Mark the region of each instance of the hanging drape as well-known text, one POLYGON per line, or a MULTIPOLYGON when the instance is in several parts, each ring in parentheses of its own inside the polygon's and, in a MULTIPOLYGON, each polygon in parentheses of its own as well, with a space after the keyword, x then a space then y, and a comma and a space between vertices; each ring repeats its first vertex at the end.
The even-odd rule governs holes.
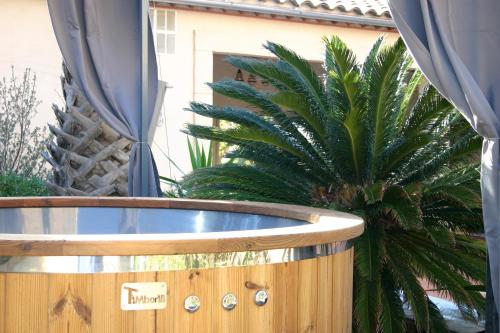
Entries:
POLYGON ((73 77, 97 113, 116 131, 133 142, 129 163, 129 174, 128 183, 130 196, 160 196, 158 172, 149 145, 145 142, 140 142, 141 112, 146 112, 148 121, 148 129, 153 115, 158 86, 157 66, 151 29, 149 26, 149 106, 148 110, 141 110, 141 0, 48 0, 48 5, 54 31, 65 62, 73 77), (140 145, 144 145, 148 152, 147 156, 149 188, 147 193, 142 193, 141 188, 140 159, 140 145))
POLYGON ((493 291, 497 308, 500 309, 500 179, 499 175, 500 149, 500 22, 500 0, 389 0, 390 10, 397 27, 415 60, 428 80, 448 99, 455 105, 479 134, 484 137, 482 156, 481 178, 485 232, 488 247, 493 291))

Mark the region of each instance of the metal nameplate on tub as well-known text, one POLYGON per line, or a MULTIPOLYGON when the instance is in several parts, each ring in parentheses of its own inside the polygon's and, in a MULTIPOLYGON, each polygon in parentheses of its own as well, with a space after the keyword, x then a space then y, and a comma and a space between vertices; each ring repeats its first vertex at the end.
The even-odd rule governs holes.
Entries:
POLYGON ((135 310, 141 310, 162 309, 166 308, 167 302, 167 285, 163 282, 147 282, 143 283, 124 283, 121 287, 121 309, 125 311, 135 310))

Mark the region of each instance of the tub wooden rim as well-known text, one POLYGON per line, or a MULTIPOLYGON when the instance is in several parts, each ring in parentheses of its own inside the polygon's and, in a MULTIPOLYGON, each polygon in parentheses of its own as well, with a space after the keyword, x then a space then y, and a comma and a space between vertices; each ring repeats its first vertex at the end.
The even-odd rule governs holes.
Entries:
POLYGON ((252 251, 310 246, 350 240, 362 234, 364 227, 363 220, 356 216, 341 212, 303 206, 252 202, 196 200, 189 199, 84 197, 37 197, 35 198, 0 198, 0 208, 55 207, 117 207, 191 209, 259 214, 301 220, 311 223, 301 226, 269 229, 200 233, 97 235, 45 235, 23 234, 0 234, 0 255, 7 256, 106 256, 209 253, 252 251))

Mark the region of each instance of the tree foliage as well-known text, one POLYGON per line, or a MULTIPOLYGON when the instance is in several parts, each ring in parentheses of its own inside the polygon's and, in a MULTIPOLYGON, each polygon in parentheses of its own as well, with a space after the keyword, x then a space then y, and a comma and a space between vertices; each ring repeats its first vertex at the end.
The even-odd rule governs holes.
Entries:
POLYGON ((47 138, 47 134, 45 128, 34 126, 32 122, 34 117, 37 113, 37 108, 40 103, 36 95, 36 76, 30 69, 26 69, 21 80, 16 77, 12 67, 12 73, 10 79, 4 78, 0 80, 0 173, 11 173, 28 177, 45 177, 47 173, 41 154, 45 148, 44 143, 47 138))

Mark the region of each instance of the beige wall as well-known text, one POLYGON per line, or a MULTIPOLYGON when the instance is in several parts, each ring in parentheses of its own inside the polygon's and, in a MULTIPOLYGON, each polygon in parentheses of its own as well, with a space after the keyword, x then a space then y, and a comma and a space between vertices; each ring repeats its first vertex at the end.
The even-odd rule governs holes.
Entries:
MULTIPOLYGON (((212 93, 205 83, 213 81, 213 53, 270 56, 261 45, 267 40, 284 44, 311 61, 322 61, 323 55, 322 37, 336 34, 342 37, 357 53, 361 58, 366 55, 373 42, 382 32, 374 30, 336 27, 329 25, 302 23, 283 20, 276 20, 192 11, 178 10, 176 20, 176 53, 172 55, 159 55, 160 78, 172 86, 167 92, 162 117, 156 133, 153 149, 161 175, 179 177, 180 173, 168 162, 163 153, 169 153, 170 157, 187 173, 191 170, 187 151, 186 136, 180 132, 185 123, 193 121, 193 115, 183 110, 191 100, 212 103, 212 93)), ((21 74, 25 67, 29 67, 38 75, 38 96, 42 101, 36 123, 43 124, 55 121, 49 106, 54 102, 63 104, 59 81, 61 58, 53 33, 45 0, 0 0, 0 77, 9 76, 11 66, 15 66, 17 73, 21 74)), ((209 120, 198 117, 195 122, 209 124, 209 120)), ((389 34, 390 39, 395 38, 396 34, 389 34)))
MULTIPOLYGON (((191 100, 209 103, 213 102, 212 93, 205 83, 213 81, 213 53, 270 56, 262 46, 267 40, 284 44, 311 61, 323 61, 322 36, 339 35, 358 55, 361 59, 366 56, 376 38, 384 33, 392 41, 398 36, 394 33, 385 33, 374 30, 338 27, 331 25, 316 24, 293 22, 285 20, 276 20, 192 11, 178 10, 176 20, 177 25, 176 54, 161 57, 160 66, 161 76, 173 87, 167 91, 164 113, 168 131, 168 144, 171 158, 184 170, 190 171, 186 141, 186 135, 180 132, 184 124, 193 120, 193 114, 183 111, 191 100)), ((158 128, 153 149, 157 155, 160 173, 173 176, 178 175, 165 159, 162 159, 158 146, 167 151, 167 142, 164 128, 158 128)), ((210 120, 197 117, 196 123, 211 124, 210 120)))
POLYGON ((52 30, 46 0, 0 0, 0 78, 6 77, 10 78, 11 69, 13 65, 17 76, 21 78, 25 68, 29 67, 37 76, 37 90, 39 99, 43 102, 38 108, 39 113, 35 120, 35 124, 44 125, 48 122, 54 122, 56 118, 52 117, 51 106, 54 102, 63 104, 62 95, 60 91, 61 56, 52 30))

